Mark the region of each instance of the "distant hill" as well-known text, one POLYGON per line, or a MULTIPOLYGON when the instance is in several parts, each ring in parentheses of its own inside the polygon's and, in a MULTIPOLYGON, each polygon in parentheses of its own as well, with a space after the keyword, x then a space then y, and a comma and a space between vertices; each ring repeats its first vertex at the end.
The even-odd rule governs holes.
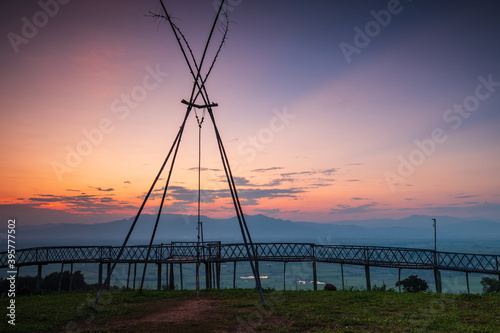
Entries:
MULTIPOLYGON (((331 223, 294 222, 272 218, 263 215, 245 216, 254 242, 308 242, 318 244, 356 244, 377 245, 420 246, 433 244, 434 231, 431 217, 414 215, 400 220, 378 219, 359 221, 346 221, 331 223)), ((118 245, 122 243, 133 221, 132 218, 105 223, 91 224, 49 224, 34 226, 17 226, 17 248, 56 245, 118 245)), ((462 219, 443 216, 438 218, 438 240, 457 241, 463 242, 484 240, 490 242, 497 241, 500 245, 500 223, 485 220, 462 219)), ((165 243, 173 241, 196 241, 196 227, 197 216, 163 214, 153 243, 165 243)), ((241 242, 242 240, 237 218, 217 219, 202 217, 205 240, 220 240, 224 242, 241 242)), ((156 215, 143 215, 139 220, 130 239, 129 244, 147 244, 153 229, 156 215)))

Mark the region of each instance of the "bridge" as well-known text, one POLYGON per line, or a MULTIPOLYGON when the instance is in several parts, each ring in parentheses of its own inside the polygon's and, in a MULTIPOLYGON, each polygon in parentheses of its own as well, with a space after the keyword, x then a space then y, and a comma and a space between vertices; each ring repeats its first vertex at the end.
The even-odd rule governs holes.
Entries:
MULTIPOLYGON (((401 269, 419 269, 434 270, 434 274, 437 293, 441 292, 441 270, 466 272, 467 287, 469 291, 468 273, 480 273, 500 275, 500 255, 474 254, 446 252, 423 249, 392 247, 340 245, 318 245, 310 243, 253 243, 258 261, 266 261, 283 262, 285 275, 287 262, 312 262, 314 291, 317 287, 316 262, 336 263, 341 265, 343 282, 343 265, 363 265, 365 269, 367 290, 371 290, 370 273, 370 266, 381 267, 398 268, 400 277, 401 269)), ((157 264, 158 280, 158 289, 161 288, 161 266, 166 263, 166 272, 167 278, 170 265, 169 287, 173 289, 174 283, 173 265, 178 264, 181 271, 181 289, 182 287, 182 264, 200 262, 205 264, 207 288, 220 288, 220 263, 234 262, 233 286, 235 286, 236 270, 236 262, 250 260, 246 247, 243 243, 225 244, 218 242, 206 242, 198 244, 194 242, 171 242, 173 243, 153 245, 148 260, 146 260, 148 245, 126 246, 117 263, 129 263, 127 282, 128 287, 131 265, 134 264, 134 288, 135 284, 136 264, 146 263, 157 264)), ((43 264, 61 264, 61 274, 65 264, 70 264, 72 269, 74 263, 99 263, 99 284, 102 284, 103 265, 107 265, 107 270, 118 255, 120 247, 106 246, 63 246, 59 247, 40 247, 15 250, 15 268, 18 275, 22 266, 38 265, 37 289, 40 285, 43 264)), ((8 252, 0 252, 0 267, 11 270, 8 252)))

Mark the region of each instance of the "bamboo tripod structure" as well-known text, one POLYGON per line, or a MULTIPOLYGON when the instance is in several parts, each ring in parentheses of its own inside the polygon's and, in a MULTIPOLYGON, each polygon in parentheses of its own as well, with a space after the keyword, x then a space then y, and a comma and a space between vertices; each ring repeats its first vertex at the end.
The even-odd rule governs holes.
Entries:
MULTIPOLYGON (((96 306, 106 285, 109 285, 111 275, 115 268, 134 229, 148 199, 171 157, 171 162, 159 209, 157 214, 155 223, 148 247, 140 288, 142 290, 148 261, 152 245, 159 222, 169 184, 185 126, 191 112, 194 107, 199 129, 199 162, 201 158, 201 128, 206 110, 213 126, 215 133, 219 151, 242 236, 246 249, 251 267, 261 299, 262 305, 266 305, 262 290, 259 273, 258 274, 257 252, 251 238, 239 198, 227 155, 213 113, 213 109, 217 104, 211 102, 205 85, 225 41, 228 30, 227 14, 223 11, 224 0, 222 0, 205 46, 201 59, 198 64, 186 39, 180 30, 172 21, 171 17, 162 0, 160 1, 163 13, 159 14, 151 13, 153 17, 164 19, 168 22, 174 34, 194 81, 189 101, 182 100, 183 104, 188 105, 180 128, 168 153, 159 171, 141 205, 137 213, 117 256, 108 272, 105 282, 101 288, 94 302, 94 306, 96 306), (209 69, 203 79, 201 75, 208 48, 221 13, 226 16, 226 23, 221 43, 209 69), (203 109, 203 117, 199 119, 195 109, 203 109), (203 100, 203 105, 195 104, 199 96, 203 100), (186 47, 190 56, 186 53, 186 47)), ((200 180, 201 162, 198 167, 198 222, 197 227, 198 231, 196 276, 197 298, 199 300, 199 274, 200 258, 199 243, 203 240, 202 225, 200 217, 200 180)))

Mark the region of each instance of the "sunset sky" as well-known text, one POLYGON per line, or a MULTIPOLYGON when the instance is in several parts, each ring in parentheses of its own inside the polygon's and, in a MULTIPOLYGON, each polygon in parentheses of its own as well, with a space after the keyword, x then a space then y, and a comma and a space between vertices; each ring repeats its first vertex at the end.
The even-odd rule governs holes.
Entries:
MULTIPOLYGON (((295 221, 327 222, 376 218, 400 218, 415 214, 500 220, 500 25, 498 1, 356 1, 228 0, 229 35, 206 86, 211 99, 220 105, 213 110, 229 157, 246 214, 260 214, 295 221)), ((0 123, 1 167, 0 208, 4 219, 15 217, 23 224, 106 222, 134 216, 173 142, 186 110, 180 100, 189 98, 193 80, 169 25, 148 15, 149 11, 161 13, 160 1, 116 0, 97 1, 61 0, 21 1, 8 0, 0 2, 2 41, 0 51, 0 123)), ((173 175, 164 211, 196 215, 197 162, 198 142, 195 114, 190 115, 173 175)), ((203 124, 202 163, 203 214, 214 217, 234 216, 211 122, 206 118, 203 124)), ((217 0, 167 0, 163 1, 199 59, 216 13, 217 0)), ((147 205, 148 214, 157 211, 165 174, 147 205)), ((205 64, 208 68, 222 36, 217 30, 205 64)))

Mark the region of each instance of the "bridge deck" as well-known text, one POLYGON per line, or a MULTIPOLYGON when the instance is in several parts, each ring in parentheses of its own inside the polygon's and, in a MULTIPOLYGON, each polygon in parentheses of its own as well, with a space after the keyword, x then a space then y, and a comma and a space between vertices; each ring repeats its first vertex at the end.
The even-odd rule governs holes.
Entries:
MULTIPOLYGON (((434 269, 495 274, 500 274, 500 255, 474 254, 444 252, 422 249, 391 247, 336 245, 318 245, 307 243, 254 243, 259 261, 277 261, 281 262, 310 261, 412 269, 434 269)), ((174 243, 155 245, 151 248, 149 263, 195 263, 198 257, 203 261, 223 262, 248 261, 248 253, 244 244, 222 244, 218 242, 204 243, 197 248, 196 243, 174 243)), ((63 247, 44 247, 20 249, 16 251, 15 258, 16 266, 22 266, 57 263, 85 263, 92 262, 101 263, 112 262, 117 257, 120 247, 102 246, 65 246, 63 247)), ((127 246, 118 262, 123 263, 141 263, 145 262, 147 251, 147 245, 127 246)), ((0 252, 0 268, 8 268, 8 252, 0 252)))

